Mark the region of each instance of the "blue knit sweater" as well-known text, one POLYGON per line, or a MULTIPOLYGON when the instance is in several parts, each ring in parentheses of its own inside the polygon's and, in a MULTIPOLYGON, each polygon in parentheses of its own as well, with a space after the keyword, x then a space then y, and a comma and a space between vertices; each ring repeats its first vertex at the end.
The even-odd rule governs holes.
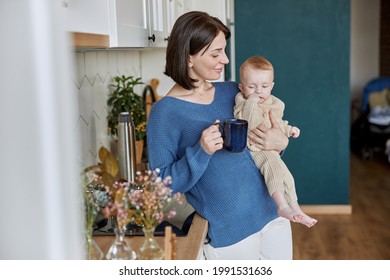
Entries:
POLYGON ((161 177, 172 176, 172 188, 174 192, 185 193, 187 199, 197 212, 209 222, 208 237, 213 247, 222 247, 231 245, 258 231, 271 220, 277 217, 276 206, 266 189, 263 177, 256 167, 248 150, 241 153, 235 153, 229 152, 224 149, 217 151, 212 155, 207 154, 200 145, 201 132, 218 119, 222 121, 233 116, 234 99, 239 90, 235 82, 219 82, 214 84, 215 88, 215 94, 213 102, 209 105, 199 104, 181 100, 173 97, 165 97, 153 105, 148 121, 147 134, 150 169, 161 168, 161 177))

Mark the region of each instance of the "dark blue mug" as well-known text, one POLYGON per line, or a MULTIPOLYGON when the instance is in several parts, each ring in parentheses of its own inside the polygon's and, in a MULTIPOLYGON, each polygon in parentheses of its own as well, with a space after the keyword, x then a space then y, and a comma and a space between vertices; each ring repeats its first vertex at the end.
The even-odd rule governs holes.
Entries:
POLYGON ((237 153, 244 151, 247 143, 247 139, 248 121, 234 118, 224 119, 223 123, 216 123, 221 129, 222 138, 224 139, 223 145, 226 150, 237 153))

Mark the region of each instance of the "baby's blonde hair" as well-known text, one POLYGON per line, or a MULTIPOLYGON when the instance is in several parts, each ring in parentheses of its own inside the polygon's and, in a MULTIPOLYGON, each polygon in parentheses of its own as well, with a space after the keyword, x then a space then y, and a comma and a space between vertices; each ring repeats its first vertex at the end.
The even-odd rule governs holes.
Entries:
POLYGON ((273 65, 270 63, 271 62, 264 57, 260 56, 252 56, 243 62, 240 68, 240 78, 242 81, 242 76, 243 74, 246 69, 251 68, 257 70, 265 70, 272 71, 272 75, 274 74, 274 70, 273 65))

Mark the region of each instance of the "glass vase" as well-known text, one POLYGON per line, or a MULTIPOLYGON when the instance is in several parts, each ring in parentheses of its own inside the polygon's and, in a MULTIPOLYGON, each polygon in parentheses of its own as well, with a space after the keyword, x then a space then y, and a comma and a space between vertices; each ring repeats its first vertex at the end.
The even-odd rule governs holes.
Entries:
POLYGON ((162 248, 160 247, 155 238, 154 235, 155 228, 154 227, 148 228, 142 228, 145 236, 145 239, 139 251, 139 259, 144 260, 162 260, 164 256, 164 252, 162 248))
POLYGON ((91 236, 87 236, 87 241, 86 239, 87 247, 87 259, 90 260, 102 260, 104 257, 104 255, 100 247, 99 246, 91 236))
POLYGON ((137 257, 136 253, 125 239, 125 227, 121 228, 122 227, 116 227, 114 231, 115 231, 115 240, 113 244, 111 246, 106 256, 106 259, 111 260, 135 260, 137 257))
POLYGON ((86 258, 89 260, 101 260, 104 258, 104 254, 99 246, 95 241, 93 238, 93 223, 95 216, 92 212, 88 212, 87 219, 87 225, 85 234, 86 250, 86 254, 87 254, 86 258))

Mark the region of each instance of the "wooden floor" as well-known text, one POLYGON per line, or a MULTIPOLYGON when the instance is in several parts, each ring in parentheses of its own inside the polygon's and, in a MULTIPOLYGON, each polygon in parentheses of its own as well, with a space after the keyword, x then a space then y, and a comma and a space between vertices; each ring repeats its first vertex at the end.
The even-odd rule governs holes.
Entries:
POLYGON ((295 260, 390 260, 390 164, 383 155, 375 155, 373 159, 368 160, 364 160, 351 153, 350 202, 352 206, 352 215, 312 215, 319 220, 317 225, 310 229, 298 224, 292 224, 293 234, 293 255, 295 260))

